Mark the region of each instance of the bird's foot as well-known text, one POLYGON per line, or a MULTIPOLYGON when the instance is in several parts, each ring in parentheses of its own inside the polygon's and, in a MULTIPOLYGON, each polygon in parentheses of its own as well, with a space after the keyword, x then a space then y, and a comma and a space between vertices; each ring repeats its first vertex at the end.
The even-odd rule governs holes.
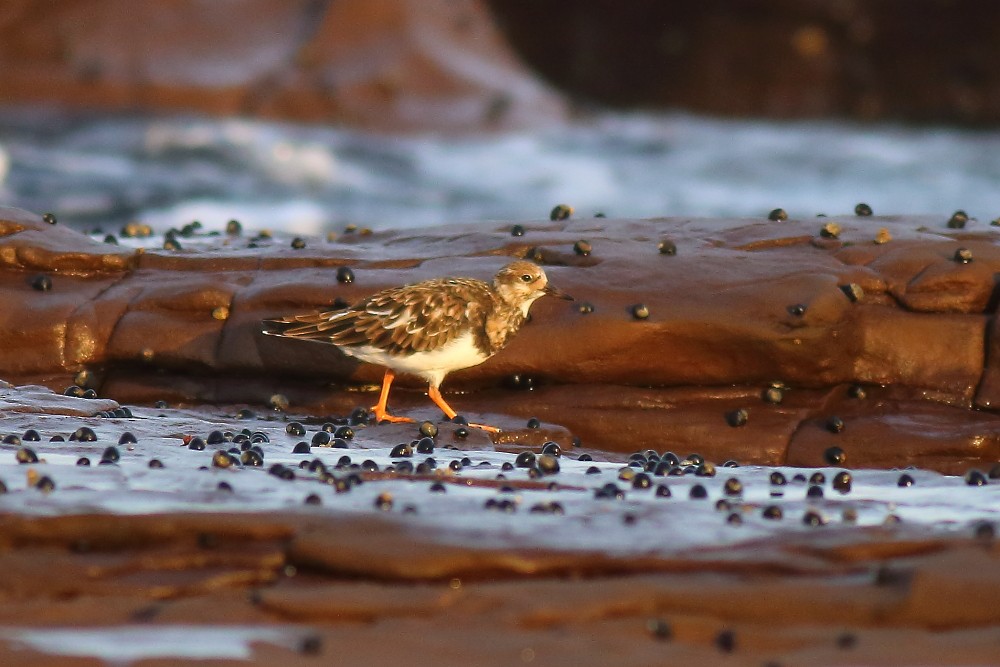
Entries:
POLYGON ((502 431, 497 427, 483 424, 473 423, 468 423, 467 426, 471 428, 476 428, 487 432, 489 433, 498 434, 502 431))
POLYGON ((447 410, 443 416, 444 420, 454 424, 456 424, 485 431, 489 433, 496 434, 501 432, 500 428, 489 425, 476 423, 470 423, 463 417, 457 414, 450 414, 447 410))
POLYGON ((380 409, 378 405, 370 409, 370 414, 376 425, 382 422, 395 423, 412 423, 416 420, 410 418, 392 415, 383 409, 380 409))

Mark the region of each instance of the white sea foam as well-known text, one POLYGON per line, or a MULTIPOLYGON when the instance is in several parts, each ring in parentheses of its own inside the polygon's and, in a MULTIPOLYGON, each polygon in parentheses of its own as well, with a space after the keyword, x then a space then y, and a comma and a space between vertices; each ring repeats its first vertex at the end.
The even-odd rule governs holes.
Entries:
POLYGON ((0 145, 0 186, 1 188, 8 174, 10 164, 10 159, 7 153, 4 149, 2 145, 0 145))
MULTIPOLYGON (((168 208, 147 210, 140 218, 155 229, 167 229, 173 226, 179 226, 194 220, 203 221, 204 231, 222 231, 229 219, 236 219, 249 229, 279 229, 298 234, 320 234, 328 216, 319 202, 309 200, 295 199, 282 202, 249 203, 242 201, 206 200, 186 200, 168 208)), ((137 245, 146 243, 140 239, 137 245)))
POLYGON ((144 626, 126 626, 106 628, 5 628, 0 633, 3 638, 40 652, 52 655, 95 657, 109 662, 118 664, 147 659, 162 658, 247 660, 252 656, 252 642, 265 642, 291 647, 295 645, 295 633, 275 628, 235 626, 198 626, 169 625, 156 627, 144 626))
POLYGON ((544 218, 555 203, 570 203, 582 216, 599 212, 622 217, 685 216, 762 216, 779 205, 797 217, 850 212, 862 200, 878 213, 947 215, 960 208, 985 221, 1000 215, 1000 132, 822 122, 732 121, 677 114, 600 114, 562 127, 470 137, 376 136, 315 125, 278 124, 238 119, 104 117, 91 119, 8 112, 0 115, 0 156, 7 154, 7 203, 35 210, 58 212, 60 220, 79 225, 114 225, 133 219, 180 227, 195 215, 211 229, 234 217, 299 231, 336 227, 351 222, 375 228, 409 227, 460 222, 544 218))

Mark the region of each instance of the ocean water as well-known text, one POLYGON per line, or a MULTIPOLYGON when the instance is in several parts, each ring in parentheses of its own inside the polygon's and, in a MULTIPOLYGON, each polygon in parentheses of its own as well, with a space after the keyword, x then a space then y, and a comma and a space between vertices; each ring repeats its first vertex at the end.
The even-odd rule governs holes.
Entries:
POLYGON ((600 212, 617 217, 692 216, 762 216, 779 205, 796 217, 851 212, 858 201, 870 204, 877 214, 949 214, 960 207, 979 220, 1000 217, 1000 131, 819 122, 734 121, 678 114, 596 114, 569 124, 535 131, 463 137, 374 135, 317 125, 297 125, 239 119, 68 115, 36 109, 0 111, 0 202, 40 212, 54 211, 62 222, 83 228, 111 231, 134 219, 163 230, 198 220, 209 230, 223 227, 232 217, 252 228, 282 229, 297 233, 317 233, 351 224, 379 229, 484 221, 544 219, 553 205, 568 202, 582 217, 600 212))

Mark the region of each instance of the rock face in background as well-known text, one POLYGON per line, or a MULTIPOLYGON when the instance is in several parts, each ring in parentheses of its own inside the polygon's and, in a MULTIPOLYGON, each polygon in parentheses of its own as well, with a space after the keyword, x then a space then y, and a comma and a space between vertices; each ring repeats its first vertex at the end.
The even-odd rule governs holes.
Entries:
MULTIPOLYGON (((0 376, 14 383, 40 382, 60 391, 86 370, 86 383, 116 401, 266 404, 273 393, 285 394, 296 411, 344 413, 374 403, 374 395, 350 390, 377 384, 382 370, 352 361, 330 346, 265 337, 259 331, 263 318, 330 307, 337 298, 350 303, 386 287, 448 274, 488 278, 512 257, 528 256, 545 265, 553 283, 577 297, 575 303, 546 299, 534 305, 532 321, 502 353, 487 363, 450 376, 444 390, 470 392, 450 400, 462 413, 523 418, 534 416, 569 429, 591 447, 623 451, 670 446, 720 459, 821 466, 831 446, 845 450, 851 465, 898 466, 908 462, 954 472, 1000 458, 1000 373, 994 338, 996 276, 1000 269, 999 229, 979 222, 925 218, 849 217, 778 221, 685 219, 633 220, 586 219, 524 224, 524 235, 512 236, 510 224, 344 234, 334 241, 312 239, 296 250, 285 237, 195 236, 179 239, 185 250, 137 250, 101 243, 23 212, 5 209, 0 227, 0 296, 4 354, 0 356, 0 376), (352 268, 353 282, 337 283, 337 267, 352 268), (52 278, 50 291, 32 288, 39 275, 52 278)), ((436 420, 419 381, 401 379, 394 408, 436 420)))
POLYGON ((996 28, 1000 20, 1000 5, 972 0, 881 0, 877 2, 776 0, 682 2, 581 0, 569 8, 558 0, 521 3, 490 2, 512 45, 546 78, 574 94, 616 106, 679 107, 702 112, 782 118, 844 116, 867 120, 885 118, 941 122, 996 123, 1000 118, 1000 73, 993 65, 1000 57, 996 28))
POLYGON ((458 131, 529 125, 561 117, 563 110, 559 97, 536 81, 508 47, 481 1, 397 0, 261 0, 213 2, 47 1, 13 0, 0 11, 0 103, 54 102, 72 107, 128 110, 193 111, 339 123, 382 129, 444 129, 458 131))
POLYGON ((529 67, 572 97, 620 107, 678 107, 702 112, 784 118, 830 116, 980 123, 1000 121, 1000 47, 993 30, 1000 20, 1000 6, 971 0, 882 0, 878 2, 773 0, 682 2, 583 0, 569 4, 556 0, 517 3, 480 0, 246 0, 239 2, 130 2, 126 0, 8 0, 0 11, 0 103, 54 102, 76 108, 204 112, 343 123, 367 128, 473 130, 532 125, 564 116, 561 96, 539 83, 529 67))

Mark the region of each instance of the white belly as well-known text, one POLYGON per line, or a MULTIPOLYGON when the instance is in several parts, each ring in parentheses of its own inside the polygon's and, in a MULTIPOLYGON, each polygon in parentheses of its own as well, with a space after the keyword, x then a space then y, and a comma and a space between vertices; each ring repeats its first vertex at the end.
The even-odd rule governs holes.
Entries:
POLYGON ((413 374, 426 380, 436 387, 449 372, 478 365, 490 358, 475 346, 472 332, 467 332, 441 349, 404 355, 393 355, 372 346, 363 346, 339 347, 345 354, 366 362, 390 368, 398 373, 413 374))

